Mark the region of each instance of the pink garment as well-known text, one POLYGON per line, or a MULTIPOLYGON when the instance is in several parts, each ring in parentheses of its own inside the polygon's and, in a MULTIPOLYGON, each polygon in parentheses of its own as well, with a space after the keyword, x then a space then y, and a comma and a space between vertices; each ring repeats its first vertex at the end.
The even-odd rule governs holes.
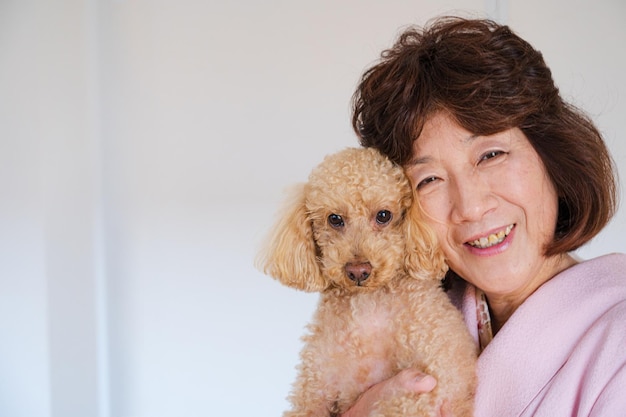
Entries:
MULTIPOLYGON (((480 355, 478 363, 479 386, 477 391, 475 417, 542 416, 548 417, 571 416, 596 416, 609 417, 626 416, 626 254, 612 254, 586 261, 572 267, 553 278, 542 286, 521 305, 480 355)), ((478 343, 475 288, 467 284, 464 289, 453 288, 451 296, 464 314, 467 325, 478 343)))

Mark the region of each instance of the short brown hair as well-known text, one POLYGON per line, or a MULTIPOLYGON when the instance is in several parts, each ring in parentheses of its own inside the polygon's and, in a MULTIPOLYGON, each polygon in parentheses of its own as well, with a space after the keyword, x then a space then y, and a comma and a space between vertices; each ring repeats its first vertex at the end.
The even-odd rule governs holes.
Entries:
POLYGON ((363 146, 376 148, 400 165, 404 165, 410 160, 414 141, 420 134, 426 120, 436 112, 445 111, 462 127, 476 135, 490 135, 516 126, 522 130, 542 160, 559 196, 559 209, 554 238, 545 250, 547 256, 574 250, 590 240, 609 222, 615 211, 617 203, 616 179, 612 160, 598 129, 585 114, 562 99, 541 53, 505 26, 489 20, 445 17, 433 21, 423 29, 412 27, 403 32, 393 46, 381 53, 381 60, 363 74, 353 98, 352 124, 363 146))

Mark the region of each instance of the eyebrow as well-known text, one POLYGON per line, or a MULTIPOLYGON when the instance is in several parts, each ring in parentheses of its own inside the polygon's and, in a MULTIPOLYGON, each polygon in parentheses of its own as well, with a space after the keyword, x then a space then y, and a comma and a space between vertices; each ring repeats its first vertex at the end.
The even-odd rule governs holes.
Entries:
POLYGON ((408 167, 417 166, 415 165, 425 164, 431 161, 432 161, 432 157, 426 156, 424 157, 411 159, 406 165, 408 167))
MULTIPOLYGON (((425 164, 432 161, 433 158, 429 156, 423 156, 425 157, 415 158, 411 159, 406 165, 406 167, 410 167, 422 164, 425 164)), ((481 135, 475 134, 471 134, 462 140, 465 144, 472 142, 476 139, 480 137, 481 137, 481 135)))

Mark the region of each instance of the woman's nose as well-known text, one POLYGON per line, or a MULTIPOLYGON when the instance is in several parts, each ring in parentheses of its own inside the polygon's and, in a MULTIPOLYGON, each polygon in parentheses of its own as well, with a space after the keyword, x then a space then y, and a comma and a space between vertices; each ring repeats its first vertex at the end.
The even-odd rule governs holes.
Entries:
POLYGON ((451 215, 454 222, 464 222, 479 221, 488 212, 495 208, 496 200, 488 184, 480 178, 472 177, 454 180, 453 189, 450 196, 451 200, 451 215))

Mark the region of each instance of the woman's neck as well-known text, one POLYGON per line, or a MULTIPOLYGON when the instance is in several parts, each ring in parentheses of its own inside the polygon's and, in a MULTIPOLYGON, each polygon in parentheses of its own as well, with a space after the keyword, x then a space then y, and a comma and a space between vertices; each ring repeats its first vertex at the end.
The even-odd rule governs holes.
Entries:
POLYGON ((569 253, 555 257, 553 266, 550 270, 545 279, 536 281, 531 285, 522 288, 514 293, 504 294, 493 294, 485 293, 489 307, 492 330, 494 336, 504 325, 522 303, 542 285, 564 270, 578 263, 569 253))

